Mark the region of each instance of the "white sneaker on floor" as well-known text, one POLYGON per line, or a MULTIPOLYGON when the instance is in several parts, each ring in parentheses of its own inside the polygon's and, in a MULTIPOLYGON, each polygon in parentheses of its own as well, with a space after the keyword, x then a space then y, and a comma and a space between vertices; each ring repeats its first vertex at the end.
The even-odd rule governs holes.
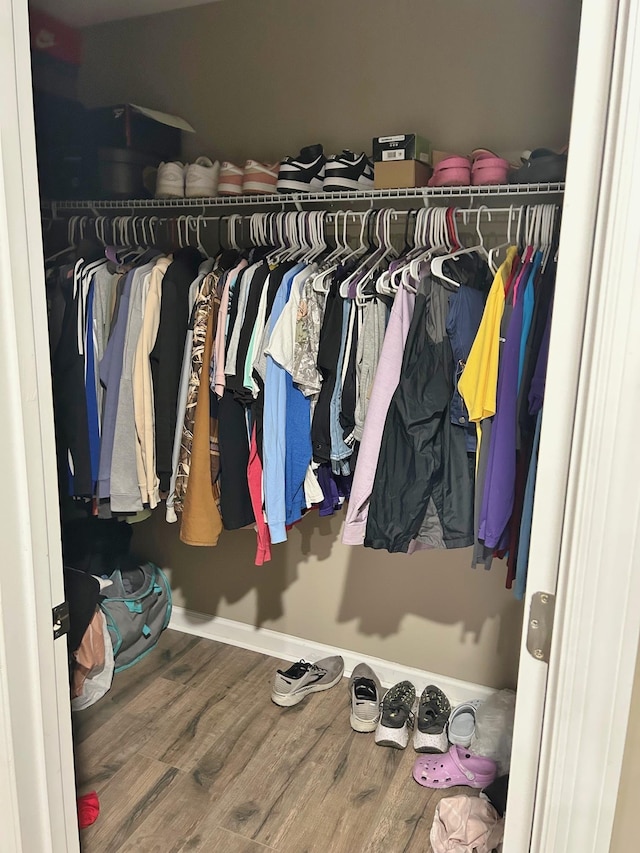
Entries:
POLYGON ((186 198, 207 198, 216 197, 218 190, 218 184, 220 169, 220 163, 217 161, 213 162, 207 157, 198 157, 195 162, 187 166, 185 183, 186 187, 186 198))
POLYGON ((158 166, 156 180, 155 197, 159 199, 168 198, 184 198, 185 194, 185 167, 180 161, 173 161, 171 162, 163 162, 158 166))
POLYGON ((374 732, 380 718, 380 707, 383 691, 379 680, 372 669, 367 664, 361 663, 354 668, 350 680, 350 691, 351 701, 350 724, 352 729, 357 732, 374 732))

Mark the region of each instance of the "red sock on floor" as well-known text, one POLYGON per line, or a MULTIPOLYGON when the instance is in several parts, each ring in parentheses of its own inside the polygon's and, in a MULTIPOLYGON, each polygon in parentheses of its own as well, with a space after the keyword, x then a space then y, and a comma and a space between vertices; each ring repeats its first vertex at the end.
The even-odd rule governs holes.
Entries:
POLYGON ((80 829, 83 829, 93 824, 98 817, 100 810, 99 800, 96 791, 77 798, 78 819, 80 829))

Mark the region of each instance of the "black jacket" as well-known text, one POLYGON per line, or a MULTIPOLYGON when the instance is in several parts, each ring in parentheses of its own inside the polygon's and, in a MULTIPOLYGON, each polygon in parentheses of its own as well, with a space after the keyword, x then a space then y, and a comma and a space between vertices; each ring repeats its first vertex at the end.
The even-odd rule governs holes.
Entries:
POLYGON ((163 277, 159 326, 155 345, 150 355, 153 384, 156 438, 156 469, 160 482, 160 490, 166 493, 169 489, 172 471, 172 455, 176 421, 177 397, 183 358, 184 346, 189 318, 189 288, 196 277, 203 258, 197 249, 189 247, 175 252, 173 261, 163 277))

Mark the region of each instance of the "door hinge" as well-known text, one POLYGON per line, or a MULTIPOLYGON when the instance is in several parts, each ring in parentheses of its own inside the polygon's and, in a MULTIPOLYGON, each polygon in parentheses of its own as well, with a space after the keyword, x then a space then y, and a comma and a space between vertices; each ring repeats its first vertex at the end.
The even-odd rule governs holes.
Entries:
POLYGON ((555 595, 544 592, 536 592, 532 597, 531 601, 527 634, 527 648, 532 657, 540 661, 548 663, 550 658, 550 654, 553 630, 555 603, 555 595))
POLYGON ((53 634, 54 640, 68 633, 70 629, 70 625, 69 606, 66 600, 52 609, 53 627, 53 634))

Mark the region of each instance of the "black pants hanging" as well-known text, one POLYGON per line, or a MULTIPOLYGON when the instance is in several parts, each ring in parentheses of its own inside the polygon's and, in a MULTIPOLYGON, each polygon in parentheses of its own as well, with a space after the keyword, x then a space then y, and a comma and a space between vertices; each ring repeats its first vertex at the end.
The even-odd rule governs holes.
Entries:
POLYGON ((233 392, 226 390, 223 396, 218 403, 218 422, 220 457, 220 506, 222 518, 225 529, 230 530, 240 529, 254 523, 255 519, 252 507, 248 485, 247 472, 249 457, 249 444, 246 421, 246 411, 244 406, 234 398, 233 392))

